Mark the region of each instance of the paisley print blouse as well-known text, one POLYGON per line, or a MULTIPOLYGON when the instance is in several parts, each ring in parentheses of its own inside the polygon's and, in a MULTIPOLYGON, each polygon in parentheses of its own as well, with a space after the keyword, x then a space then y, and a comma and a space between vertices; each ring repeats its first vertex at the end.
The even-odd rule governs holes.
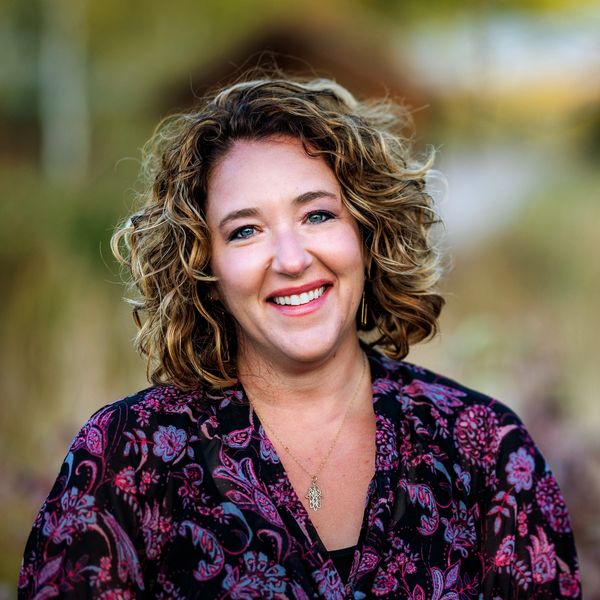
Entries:
POLYGON ((25 552, 19 579, 19 598, 81 598, 124 599, 137 598, 326 599, 403 598, 414 600, 458 600, 524 598, 548 599, 581 597, 577 560, 568 512, 555 479, 523 425, 513 412, 499 402, 418 367, 369 352, 376 423, 376 470, 365 501, 364 520, 347 582, 343 582, 287 477, 278 456, 239 386, 217 392, 202 388, 185 393, 168 386, 155 386, 99 410, 75 437, 54 486, 35 521, 25 552))

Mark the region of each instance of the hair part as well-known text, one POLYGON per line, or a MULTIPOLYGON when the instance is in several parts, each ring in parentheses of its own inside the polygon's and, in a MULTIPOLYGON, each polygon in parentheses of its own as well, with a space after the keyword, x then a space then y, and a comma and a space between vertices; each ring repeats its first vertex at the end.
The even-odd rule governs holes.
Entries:
POLYGON ((138 298, 130 300, 138 330, 135 347, 148 359, 148 378, 155 383, 168 383, 187 390, 203 383, 220 388, 236 382, 236 323, 220 301, 211 297, 216 281, 210 269, 210 233, 205 216, 207 186, 213 168, 238 139, 257 140, 283 135, 301 140, 308 155, 323 157, 340 182, 344 202, 359 225, 368 261, 365 289, 368 312, 367 324, 363 326, 357 318, 357 327, 390 358, 404 359, 411 345, 433 336, 437 331, 437 322, 444 300, 435 290, 441 275, 439 255, 430 238, 432 226, 439 222, 432 200, 425 189, 425 178, 433 163, 433 153, 421 164, 412 155, 409 112, 391 101, 358 102, 346 89, 329 79, 299 80, 280 77, 243 81, 224 88, 205 99, 197 109, 164 119, 144 149, 142 208, 117 229, 110 243, 117 260, 128 269, 138 298))

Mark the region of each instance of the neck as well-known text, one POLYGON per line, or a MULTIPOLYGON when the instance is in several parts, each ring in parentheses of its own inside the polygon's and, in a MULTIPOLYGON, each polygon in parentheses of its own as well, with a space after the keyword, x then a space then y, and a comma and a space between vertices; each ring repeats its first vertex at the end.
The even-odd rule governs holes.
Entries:
MULTIPOLYGON (((289 413, 325 417, 329 414, 339 415, 340 407, 346 406, 348 399, 354 392, 363 368, 364 357, 357 338, 356 344, 337 351, 329 357, 313 363, 283 365, 266 359, 255 354, 248 356, 240 355, 238 362, 239 377, 247 393, 256 406, 282 414, 289 413)), ((361 386, 370 386, 370 378, 367 370, 361 386)))

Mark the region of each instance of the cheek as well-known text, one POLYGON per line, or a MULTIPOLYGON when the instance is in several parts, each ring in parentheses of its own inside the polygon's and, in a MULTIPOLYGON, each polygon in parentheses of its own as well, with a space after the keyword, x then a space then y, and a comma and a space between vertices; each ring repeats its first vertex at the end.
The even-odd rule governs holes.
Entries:
POLYGON ((243 253, 241 252, 231 253, 223 252, 212 263, 213 273, 217 276, 218 280, 217 284, 221 300, 228 305, 232 304, 227 300, 233 300, 242 297, 248 296, 257 291, 260 270, 257 259, 250 253, 243 253))
POLYGON ((331 240, 331 255, 339 269, 350 274, 354 274, 359 278, 363 277, 365 265, 365 254, 362 243, 357 233, 353 231, 345 235, 340 235, 331 240))

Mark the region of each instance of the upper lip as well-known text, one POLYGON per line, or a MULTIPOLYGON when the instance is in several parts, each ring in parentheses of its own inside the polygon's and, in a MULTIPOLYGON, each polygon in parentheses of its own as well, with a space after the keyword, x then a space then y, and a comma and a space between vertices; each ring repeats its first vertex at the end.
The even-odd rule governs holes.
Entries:
POLYGON ((285 288, 279 289, 269 294, 268 299, 279 297, 287 296, 296 295, 314 290, 327 285, 331 285, 331 282, 323 279, 324 280, 318 280, 305 284, 301 286, 285 288))

